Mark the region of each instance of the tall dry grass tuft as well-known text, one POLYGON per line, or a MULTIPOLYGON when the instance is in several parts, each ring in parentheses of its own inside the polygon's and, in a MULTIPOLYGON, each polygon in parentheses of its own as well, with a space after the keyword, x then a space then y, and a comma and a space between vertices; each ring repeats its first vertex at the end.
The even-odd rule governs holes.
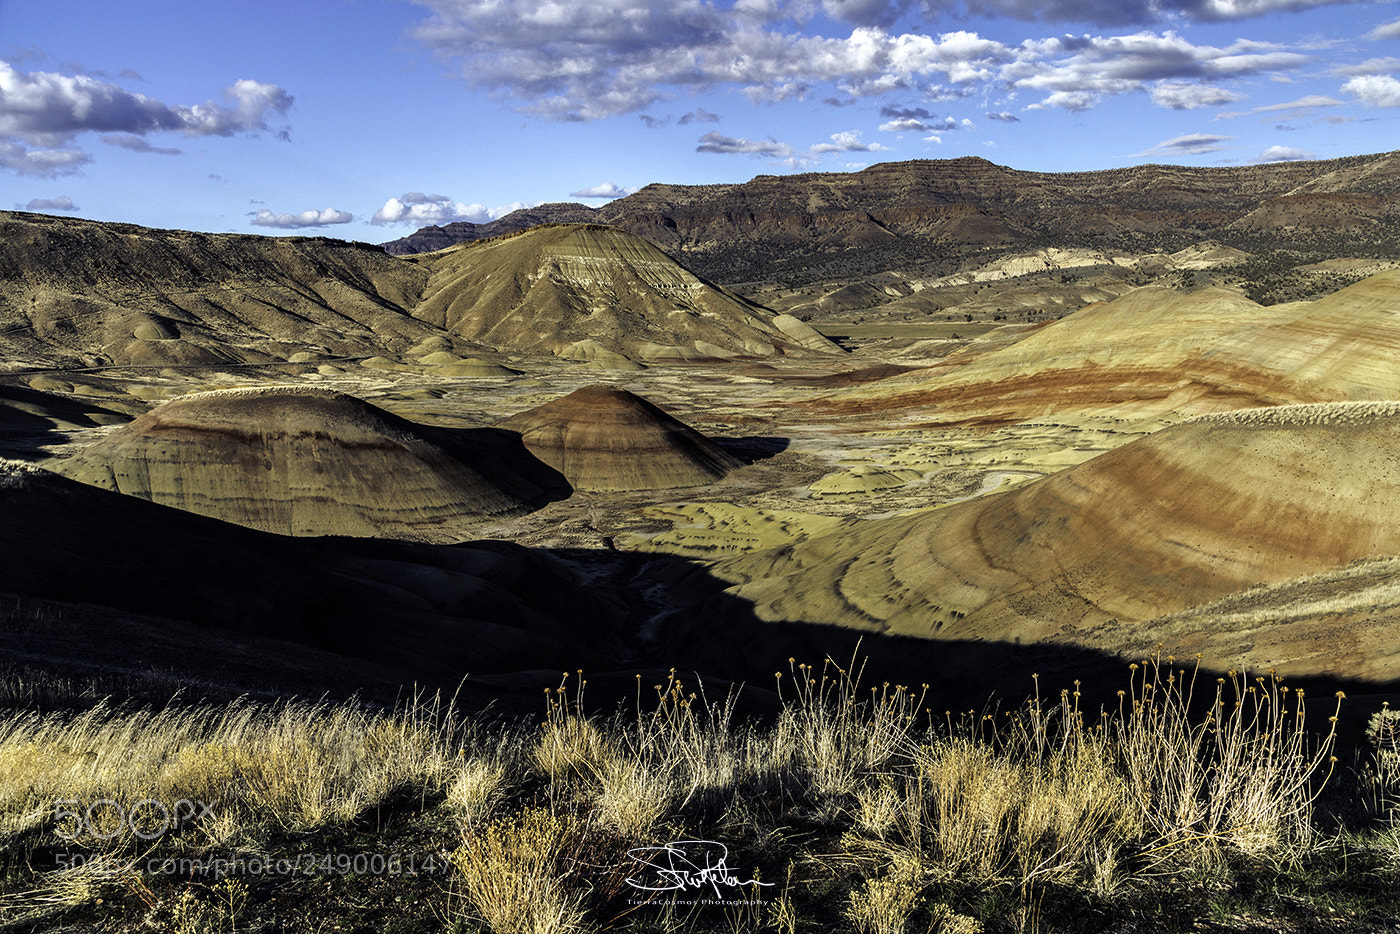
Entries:
POLYGON ((1226 845, 1247 852, 1259 852, 1288 843, 1306 842, 1312 833, 1311 809, 1336 760, 1332 755, 1338 712, 1333 710, 1326 733, 1316 738, 1306 729, 1305 691, 1288 687, 1273 672, 1252 678, 1233 670, 1217 680, 1203 704, 1198 703, 1199 656, 1188 671, 1169 656, 1146 659, 1130 666, 1133 680, 1129 691, 1120 692, 1117 713, 1105 720, 1104 734, 1116 751, 1132 798, 1158 843, 1156 851, 1166 859, 1173 851, 1211 849, 1226 845))
POLYGON ((450 774, 452 737, 457 731, 434 706, 415 702, 396 712, 373 711, 351 704, 282 703, 267 705, 237 702, 221 708, 170 707, 158 711, 118 709, 102 702, 75 716, 15 713, 0 721, 0 827, 13 836, 52 824, 59 836, 117 847, 134 845, 199 813, 205 820, 202 826, 225 842, 279 828, 297 831, 348 821, 406 788, 441 790, 450 774))
POLYGON ((864 664, 853 658, 845 668, 827 658, 820 672, 789 658, 791 687, 785 689, 781 673, 777 678, 779 693, 785 703, 773 735, 778 748, 791 748, 806 784, 816 796, 834 798, 852 795, 860 788, 863 775, 911 752, 911 737, 916 731, 928 685, 916 696, 904 685, 871 687, 867 700, 860 685, 864 664))
POLYGON ((585 833, 577 820, 536 808, 494 821, 479 832, 468 832, 454 856, 466 897, 478 919, 486 923, 495 934, 567 934, 585 929, 585 895, 577 878, 583 870, 574 859, 585 833))

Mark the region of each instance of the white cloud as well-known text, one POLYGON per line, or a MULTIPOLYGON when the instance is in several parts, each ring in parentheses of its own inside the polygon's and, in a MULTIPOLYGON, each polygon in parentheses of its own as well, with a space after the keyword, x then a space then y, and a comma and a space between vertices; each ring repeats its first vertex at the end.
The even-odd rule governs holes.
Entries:
POLYGON ((638 187, 620 187, 610 182, 597 185, 570 193, 570 197, 574 197, 590 199, 612 199, 627 196, 637 191, 638 187))
POLYGON ((354 219, 351 213, 335 209, 327 208, 320 211, 312 210, 304 211, 297 214, 283 213, 275 213, 265 208, 254 213, 251 223, 256 226, 289 229, 316 227, 348 223, 354 219))
POLYGON ((1400 71, 1400 58, 1392 57, 1376 57, 1352 64, 1343 64, 1335 66, 1330 70, 1333 74, 1350 76, 1384 74, 1400 71))
POLYGON ((134 152, 169 155, 181 155, 183 151, 177 148, 156 147, 143 138, 134 134, 123 133, 103 134, 100 138, 104 143, 134 152))
POLYGON ((1378 40, 1395 39, 1400 38, 1400 19, 1378 26, 1366 34, 1366 38, 1374 40, 1378 40))
POLYGON ((858 130, 834 133, 829 138, 831 142, 818 144, 811 147, 812 154, 823 154, 837 152, 869 152, 888 151, 889 148, 878 143, 865 143, 860 138, 861 134, 858 130))
POLYGON ((21 209, 26 211, 41 212, 61 211, 66 212, 78 211, 78 206, 66 194, 50 199, 33 198, 21 209))
POLYGON ((1319 108, 1341 106, 1345 102, 1321 95, 1308 95, 1292 101, 1261 106, 1249 111, 1250 114, 1273 113, 1282 113, 1292 115, 1299 115, 1313 111, 1319 108))
POLYGON ((390 198, 371 218, 370 223, 377 225, 403 224, 416 226, 439 225, 456 222, 486 223, 517 210, 535 205, 519 202, 493 208, 478 203, 468 204, 454 200, 446 195, 409 192, 395 198, 390 198))
POLYGON ((696 148, 696 152, 716 154, 748 154, 783 158, 793 156, 793 150, 790 145, 771 139, 764 141, 754 141, 742 138, 729 137, 713 131, 700 138, 699 144, 696 148))
POLYGON ((695 111, 686 113, 677 121, 679 125, 685 126, 694 123, 718 123, 721 118, 717 115, 709 112, 702 108, 697 108, 695 111))
POLYGON ((1042 110, 1056 107, 1061 108, 1073 113, 1086 110, 1096 105, 1100 99, 1100 95, 1086 90, 1062 90, 1050 94, 1040 102, 1028 105, 1026 109, 1042 110))
MULTIPOLYGON (((1007 86, 1043 92, 1038 107, 1083 110, 1112 95, 1150 91, 1160 106, 1181 109, 1214 106, 1242 98, 1223 82, 1258 75, 1278 79, 1315 61, 1312 55, 1276 44, 1242 39, 1225 46, 1197 45, 1172 30, 1111 36, 1066 36, 1026 40, 1015 46, 964 29, 936 34, 897 31, 901 13, 923 12, 923 22, 946 22, 952 17, 994 15, 1037 21, 1068 20, 1118 26, 1242 19, 1349 0, 922 0, 854 0, 672 0, 664 5, 642 0, 410 0, 433 14, 409 33, 438 54, 464 80, 516 100, 520 109, 561 121, 592 120, 642 110, 685 93, 722 86, 762 103, 826 94, 832 86, 848 99, 917 91, 926 100, 952 99, 1007 86), (848 23, 849 35, 812 35, 812 24, 848 23)), ((666 125, 671 118, 643 117, 649 126, 666 125)), ((693 122, 713 122, 713 115, 696 110, 693 122)))
POLYGON ((1176 110, 1188 110, 1211 106, 1219 106, 1245 99, 1243 95, 1210 85, 1179 82, 1168 82, 1156 85, 1150 92, 1153 103, 1164 108, 1176 110))
POLYGON ((1012 123, 1019 122, 1019 118, 1010 112, 1002 111, 1004 112, 988 112, 985 116, 989 119, 994 121, 1012 123))
MULTIPOLYGON (((1114 37, 1071 36, 1023 43, 1018 61, 1007 66, 1001 74, 1015 87, 1056 92, 1041 102, 1041 108, 1055 106, 1077 111, 1097 103, 1101 96, 1145 90, 1148 82, 1159 82, 1158 87, 1179 88, 1182 83, 1231 79, 1263 73, 1282 73, 1311 63, 1311 57, 1248 40, 1239 40, 1227 47, 1195 45, 1170 30, 1160 35, 1150 32, 1114 37)), ((1173 90, 1167 90, 1167 100, 1172 99, 1173 90)))
POLYGON ((1163 141, 1135 156, 1160 156, 1199 155, 1221 150, 1225 148, 1222 144, 1234 138, 1232 137, 1207 134, 1188 134, 1163 141))
POLYGON ((0 134, 40 146, 55 147, 64 145, 80 133, 90 131, 141 135, 162 130, 195 136, 220 135, 267 130, 270 117, 283 116, 294 100, 288 93, 274 85, 241 79, 225 90, 225 103, 208 102, 194 105, 169 105, 86 75, 67 75, 49 72, 22 73, 6 62, 0 62, 0 134))
POLYGON ((1263 16, 1274 12, 1293 11, 1348 2, 1353 0, 962 0, 923 0, 926 15, 967 12, 977 15, 997 15, 1032 21, 1060 21, 1087 22, 1102 26, 1120 26, 1182 19, 1208 21, 1233 20, 1263 16))
POLYGON ((1388 75, 1371 75, 1350 78, 1343 86, 1341 90, 1356 97, 1365 105, 1376 107, 1400 107, 1400 80, 1388 75))
POLYGON ((1252 161, 1256 163, 1268 163, 1292 161, 1303 161, 1317 158, 1316 154, 1290 147, 1276 145, 1266 149, 1252 161))
POLYGON ((31 149, 17 142, 0 138, 0 166, 21 175, 50 178, 75 174, 81 171, 81 167, 91 161, 91 156, 77 149, 31 149))
POLYGON ((932 128, 918 119, 910 118, 895 119, 879 125, 878 130, 885 132, 895 132, 916 131, 923 132, 932 128))

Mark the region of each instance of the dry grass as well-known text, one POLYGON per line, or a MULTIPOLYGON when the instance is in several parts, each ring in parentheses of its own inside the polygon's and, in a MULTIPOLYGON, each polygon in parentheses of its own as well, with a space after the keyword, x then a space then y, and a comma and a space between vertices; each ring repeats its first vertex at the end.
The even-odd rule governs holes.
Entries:
MULTIPOLYGON (((768 724, 735 722, 733 696, 715 701, 677 676, 639 691, 634 712, 606 719, 583 714, 581 679, 551 690, 544 722, 499 730, 472 729, 425 703, 379 712, 348 704, 250 703, 144 711, 99 704, 84 713, 46 716, 18 713, 0 721, 0 822, 10 853, 69 839, 108 856, 80 874, 46 874, 0 901, 0 922, 86 900, 130 875, 132 855, 260 846, 350 823, 369 811, 405 797, 455 827, 453 900, 439 915, 499 932, 565 932, 628 923, 627 876, 640 870, 626 851, 668 840, 725 840, 734 870, 788 880, 763 892, 768 907, 735 909, 732 920, 741 927, 764 914, 778 930, 800 930, 814 911, 823 924, 871 934, 912 930, 977 930, 981 922, 960 891, 1016 905, 1020 925, 1056 891, 1108 905, 1243 857, 1284 860, 1299 852, 1323 849, 1312 810, 1330 770, 1335 717, 1309 731, 1304 696, 1271 676, 1210 679, 1168 657, 1138 662, 1116 706, 1086 716, 1078 687, 1009 711, 928 721, 924 694, 899 685, 862 686, 858 663, 814 668, 794 662, 778 679, 784 710, 768 724), (211 802, 210 810, 170 835, 142 836, 148 823, 112 820, 147 802, 211 802)), ((155 907, 171 930, 193 917, 224 919, 209 899, 176 903, 164 896, 155 907)), ((1393 723, 1382 717, 1377 776, 1393 772, 1393 723)), ((666 908, 680 928, 700 922, 666 908)))

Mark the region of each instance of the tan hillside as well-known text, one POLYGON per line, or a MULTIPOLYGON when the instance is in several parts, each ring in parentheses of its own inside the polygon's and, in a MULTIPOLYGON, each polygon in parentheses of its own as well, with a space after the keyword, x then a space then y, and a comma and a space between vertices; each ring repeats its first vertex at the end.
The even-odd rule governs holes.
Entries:
POLYGON ((542 461, 560 472, 578 490, 601 492, 660 489, 701 485, 718 481, 741 463, 707 438, 648 401, 627 391, 601 386, 589 386, 505 420, 499 426, 519 433, 525 447, 542 461))
POLYGON ((440 331, 408 316, 428 280, 424 271, 368 245, 317 238, 194 233, 0 211, 0 353, 7 362, 56 365, 101 365, 176 366, 279 361, 306 350, 329 356, 403 352, 440 331))
MULTIPOLYGON (((1139 623, 1128 640, 1116 622, 1130 623, 1181 611, 1263 582, 1282 582, 1374 556, 1400 554, 1400 404, 1343 403, 1273 408, 1200 418, 1153 434, 1021 488, 905 517, 870 520, 792 547, 738 558, 719 565, 718 574, 738 584, 732 591, 765 619, 817 623, 921 639, 1033 643, 1058 642, 1115 653, 1125 644, 1163 641, 1139 623)), ((1339 673, 1340 665, 1314 658, 1313 671, 1339 673)), ((1255 667, 1272 661, 1248 650, 1241 656, 1255 667)), ((1313 630, 1312 645, 1324 645, 1327 637, 1313 630)))
POLYGON ((1124 418, 1203 413, 1257 405, 1326 401, 1400 399, 1400 370, 1389 364, 1400 346, 1400 270, 1381 273, 1315 301, 1263 307, 1232 291, 1208 288, 1185 294, 1161 287, 1141 288, 1111 302, 1093 305, 1033 331, 1008 346, 987 352, 951 356, 929 370, 851 390, 816 405, 841 411, 918 407, 921 414, 940 420, 1014 421, 1053 413, 1098 412, 1124 418))
POLYGON ((574 224, 538 227, 513 236, 466 244, 412 259, 431 271, 431 279, 415 316, 462 339, 504 350, 559 354, 580 341, 595 341, 607 350, 641 362, 799 353, 814 345, 810 334, 791 337, 775 322, 772 313, 689 273, 648 240, 606 226, 574 224))
POLYGON ((489 517, 519 514, 544 497, 543 491, 526 477, 540 467, 505 434, 483 430, 456 432, 416 425, 355 398, 321 389, 269 387, 193 394, 166 403, 86 447, 78 457, 49 463, 54 469, 82 482, 254 528, 289 535, 381 536, 425 540, 462 540, 472 525, 489 517))

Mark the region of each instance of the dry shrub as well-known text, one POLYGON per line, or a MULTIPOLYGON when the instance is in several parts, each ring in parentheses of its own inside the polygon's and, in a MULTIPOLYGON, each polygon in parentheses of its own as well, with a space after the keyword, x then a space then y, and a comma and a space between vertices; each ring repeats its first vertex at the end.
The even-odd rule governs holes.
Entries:
POLYGON ((583 828, 574 820, 554 815, 543 809, 531 809, 491 823, 479 832, 469 833, 453 856, 460 873, 465 892, 477 918, 485 922, 495 934, 565 934, 585 928, 585 893, 576 886, 574 877, 580 872, 573 859, 582 842, 583 828))
POLYGON ((474 827, 488 818, 505 800, 509 784, 509 771, 506 765, 497 759, 475 757, 468 759, 463 756, 463 761, 455 768, 448 782, 446 794, 449 805, 454 808, 468 828, 474 827))

